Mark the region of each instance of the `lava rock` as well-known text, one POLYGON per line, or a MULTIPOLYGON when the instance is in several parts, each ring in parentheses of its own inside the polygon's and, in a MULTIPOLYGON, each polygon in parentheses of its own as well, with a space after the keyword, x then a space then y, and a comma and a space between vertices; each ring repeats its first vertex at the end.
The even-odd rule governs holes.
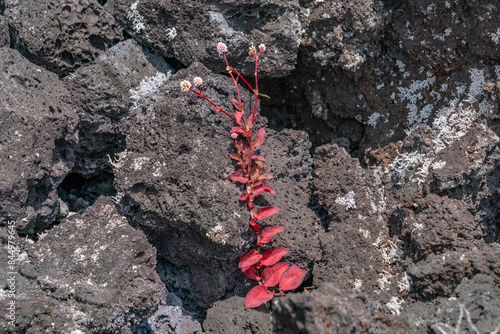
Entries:
POLYGON ((75 132, 79 120, 71 106, 64 101, 69 92, 57 76, 29 62, 17 51, 7 48, 0 48, 0 88, 2 92, 0 96, 0 130, 2 137, 0 144, 0 161, 3 175, 0 188, 0 216, 4 219, 16 220, 16 228, 24 233, 32 233, 36 230, 42 229, 53 223, 59 211, 56 188, 76 162, 71 147, 77 144, 78 138, 75 132))
POLYGON ((96 0, 63 1, 54 3, 50 1, 8 0, 5 4, 4 14, 11 28, 13 44, 24 56, 34 63, 56 73, 61 76, 69 74, 78 68, 93 61, 110 47, 123 39, 122 32, 110 14, 103 10, 96 0))
POLYGON ((226 67, 218 55, 216 48, 217 42, 225 42, 229 48, 228 56, 230 63, 242 73, 253 76, 255 65, 254 57, 248 53, 252 42, 257 49, 261 43, 267 46, 259 65, 260 75, 267 77, 282 77, 289 74, 294 69, 302 33, 302 26, 298 18, 299 4, 298 0, 275 0, 271 1, 255 0, 242 2, 231 0, 220 3, 208 1, 197 2, 189 1, 163 3, 151 0, 128 1, 108 1, 105 7, 128 32, 143 45, 157 49, 164 57, 173 57, 185 66, 189 66, 195 62, 201 62, 210 69, 219 72, 224 72, 226 67))
MULTIPOLYGON (((39 236, 37 242, 27 239, 16 238, 16 242, 20 250, 17 263, 20 272, 16 274, 16 302, 18 306, 16 315, 14 332, 30 331, 37 332, 49 331, 66 332, 79 331, 86 332, 114 333, 134 323, 139 323, 153 314, 160 302, 165 300, 164 286, 155 270, 156 260, 156 253, 147 240, 143 233, 132 228, 124 217, 117 212, 114 203, 108 198, 102 197, 83 214, 72 215, 46 233, 39 236)), ((2 290, 6 282, 7 268, 4 262, 1 274, 2 290)), ((10 333, 13 328, 1 323, 3 333, 10 333)), ((7 299, 3 299, 0 303, 5 310, 7 299)), ((2 246, 2 252, 8 248, 2 246)))

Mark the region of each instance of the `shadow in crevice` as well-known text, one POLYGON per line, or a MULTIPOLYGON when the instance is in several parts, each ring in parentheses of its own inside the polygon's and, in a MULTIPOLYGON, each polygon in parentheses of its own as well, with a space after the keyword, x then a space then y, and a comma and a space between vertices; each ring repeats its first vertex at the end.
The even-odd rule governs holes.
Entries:
POLYGON ((65 217, 71 213, 82 213, 96 201, 98 197, 102 195, 107 196, 116 196, 117 192, 113 185, 114 176, 112 172, 102 172, 90 177, 87 177, 79 173, 74 172, 67 175, 63 182, 58 186, 57 191, 59 197, 62 202, 61 205, 61 216, 65 217))

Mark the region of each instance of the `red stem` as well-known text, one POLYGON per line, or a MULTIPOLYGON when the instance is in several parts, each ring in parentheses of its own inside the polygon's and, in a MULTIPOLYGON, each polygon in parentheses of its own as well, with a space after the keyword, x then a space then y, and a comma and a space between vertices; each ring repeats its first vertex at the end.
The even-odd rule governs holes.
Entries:
POLYGON ((212 101, 205 97, 203 93, 202 94, 201 89, 201 87, 199 92, 198 92, 190 88, 188 89, 201 97, 211 104, 213 106, 216 108, 217 108, 223 113, 230 118, 237 124, 241 127, 241 123, 236 120, 235 118, 230 115, 225 111, 213 103, 212 101))

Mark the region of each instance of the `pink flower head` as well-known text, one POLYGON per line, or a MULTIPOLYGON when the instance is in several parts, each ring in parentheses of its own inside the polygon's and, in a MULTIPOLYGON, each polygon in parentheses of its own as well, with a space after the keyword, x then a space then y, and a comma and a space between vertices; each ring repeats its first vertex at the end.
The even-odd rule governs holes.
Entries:
POLYGON ((191 87, 191 83, 189 81, 185 80, 180 83, 181 90, 182 89, 184 91, 189 91, 191 87))
POLYGON ((223 54, 227 52, 228 50, 227 45, 221 42, 220 41, 217 45, 217 52, 218 50, 219 54, 223 54))
POLYGON ((202 78, 198 77, 195 77, 193 80, 193 84, 198 87, 202 85, 203 81, 202 78))

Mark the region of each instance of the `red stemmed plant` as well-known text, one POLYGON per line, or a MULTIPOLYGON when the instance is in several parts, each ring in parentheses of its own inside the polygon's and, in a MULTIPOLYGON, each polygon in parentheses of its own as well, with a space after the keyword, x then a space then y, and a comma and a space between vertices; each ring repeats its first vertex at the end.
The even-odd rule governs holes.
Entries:
POLYGON ((230 130, 237 151, 229 155, 240 169, 228 176, 230 180, 243 184, 244 190, 238 200, 246 202, 250 215, 249 224, 253 229, 256 239, 256 248, 239 257, 239 267, 247 277, 258 282, 258 285, 250 290, 246 297, 245 308, 254 308, 271 300, 274 296, 285 295, 285 291, 294 290, 302 284, 307 271, 296 266, 292 266, 286 262, 279 262, 289 249, 281 247, 276 247, 263 251, 263 246, 269 243, 274 235, 285 230, 279 226, 270 226, 262 229, 258 222, 279 212, 279 208, 270 206, 258 208, 254 205, 255 198, 264 192, 276 195, 275 190, 264 181, 274 177, 266 173, 265 157, 256 154, 256 149, 263 145, 265 138, 265 128, 254 131, 254 126, 259 96, 266 96, 259 92, 257 71, 259 58, 265 47, 262 43, 257 53, 256 47, 250 46, 250 53, 255 57, 255 87, 248 83, 242 75, 229 65, 226 55, 228 49, 224 43, 218 43, 217 50, 224 57, 228 71, 235 85, 237 98, 230 98, 235 109, 232 115, 215 104, 202 93, 202 79, 198 77, 193 78, 193 83, 197 90, 191 88, 192 84, 188 81, 181 82, 181 88, 185 91, 190 91, 200 96, 212 105, 216 112, 221 112, 230 118, 237 125, 230 130), (238 83, 240 79, 253 92, 255 99, 252 112, 249 116, 245 117, 238 83))

